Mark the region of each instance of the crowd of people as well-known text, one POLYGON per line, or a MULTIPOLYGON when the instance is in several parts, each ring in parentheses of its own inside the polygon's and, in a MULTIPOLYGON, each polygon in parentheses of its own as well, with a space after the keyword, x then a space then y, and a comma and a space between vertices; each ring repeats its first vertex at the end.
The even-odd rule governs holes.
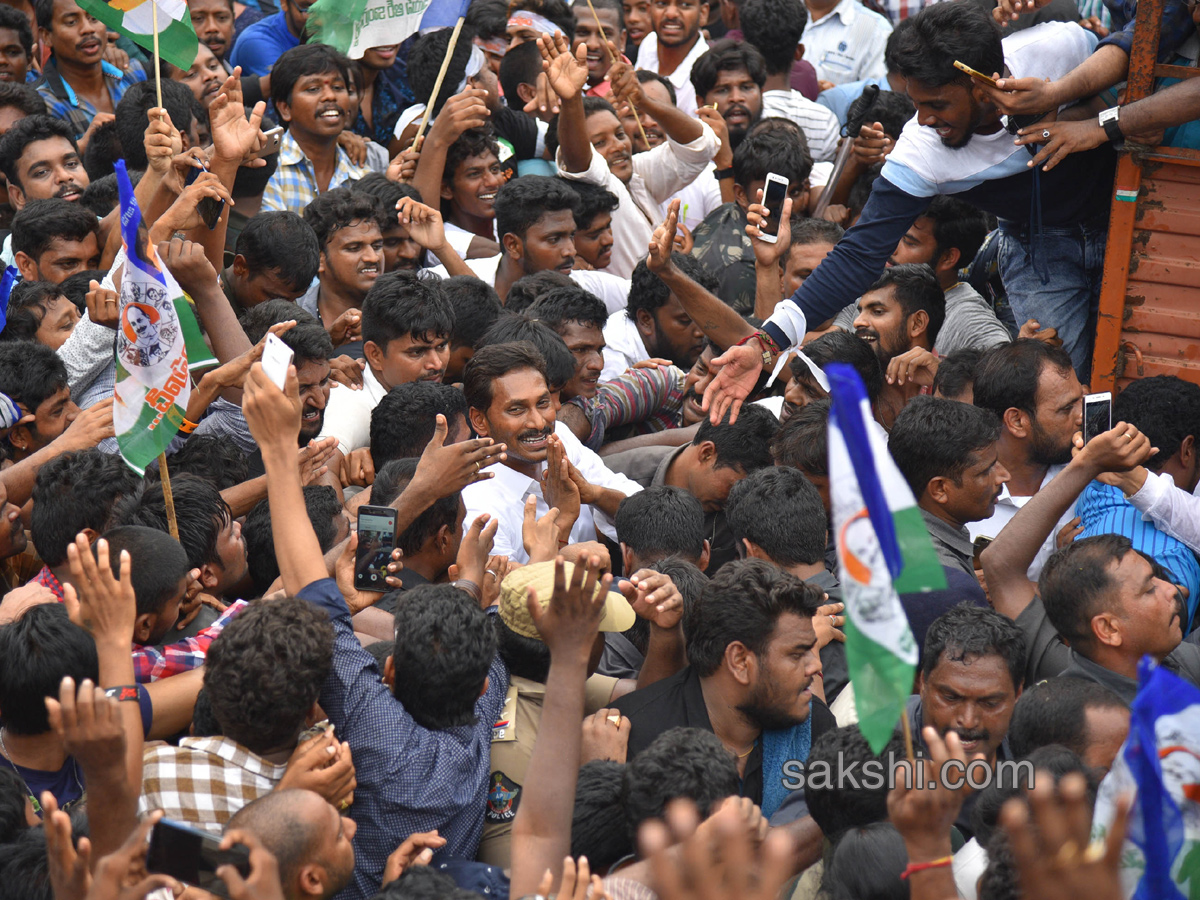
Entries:
MULTIPOLYGON (((0 559, 0 895, 13 900, 305 900, 543 897, 679 900, 1117 898, 1123 826, 1090 845, 1091 802, 1127 736, 1143 656, 1200 686, 1200 386, 1162 375, 1125 386, 1100 428, 1082 427, 1114 169, 1122 141, 1189 121, 1199 79, 1123 108, 1112 98, 1128 71, 1136 4, 1064 0, 472 0, 463 28, 422 31, 353 59, 308 33, 308 0, 186 0, 200 48, 187 71, 155 58, 70 0, 5 0, 0 6, 0 168, 7 190, 0 370, 0 559), (861 734, 846 641, 828 452, 831 362, 858 372, 876 430, 914 495, 947 587, 899 595, 920 655, 903 720, 881 754, 861 734), (216 364, 194 368, 182 426, 163 458, 139 476, 119 452, 117 332, 151 365, 158 325, 149 308, 124 303, 119 161, 132 179, 147 242, 183 291, 216 364), (968 761, 996 777, 974 793, 931 777, 968 761), (193 828, 194 854, 150 852, 173 822, 193 828), (292 353, 282 388, 261 362, 268 339, 292 353), (853 770, 913 767, 932 776, 866 783, 853 770), (1026 761, 1035 782, 1006 784, 999 774, 1026 761), (787 189, 770 209, 763 188, 782 179, 787 189)), ((1166 0, 1160 58, 1178 60, 1195 43, 1196 4, 1166 0)))

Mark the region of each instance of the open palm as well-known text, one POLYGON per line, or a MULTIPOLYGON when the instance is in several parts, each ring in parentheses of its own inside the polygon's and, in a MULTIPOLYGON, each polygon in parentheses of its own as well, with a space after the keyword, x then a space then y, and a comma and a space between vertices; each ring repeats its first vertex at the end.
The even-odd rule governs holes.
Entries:
POLYGON ((568 41, 560 32, 556 32, 553 38, 548 41, 545 35, 537 40, 543 56, 543 66, 552 89, 564 100, 571 99, 580 93, 587 81, 586 45, 581 42, 573 55, 568 41))

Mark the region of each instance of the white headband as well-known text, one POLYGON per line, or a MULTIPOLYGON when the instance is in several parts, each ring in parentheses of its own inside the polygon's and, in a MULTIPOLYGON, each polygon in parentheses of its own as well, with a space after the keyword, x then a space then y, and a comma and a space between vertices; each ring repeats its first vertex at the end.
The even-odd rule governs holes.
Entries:
POLYGON ((514 26, 523 27, 532 27, 540 34, 548 34, 552 35, 562 30, 559 26, 538 13, 527 10, 519 10, 510 17, 507 24, 509 28, 514 26))
POLYGON ((468 60, 465 68, 463 77, 453 94, 458 94, 466 89, 468 80, 478 74, 486 64, 486 58, 482 50, 476 45, 472 45, 471 55, 468 60))

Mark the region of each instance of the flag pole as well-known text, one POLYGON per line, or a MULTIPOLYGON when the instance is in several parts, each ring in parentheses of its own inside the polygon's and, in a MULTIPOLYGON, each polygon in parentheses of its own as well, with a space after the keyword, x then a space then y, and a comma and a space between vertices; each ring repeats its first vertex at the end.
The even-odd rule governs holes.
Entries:
POLYGON ((167 517, 168 529, 171 537, 177 541, 179 540, 179 534, 166 454, 164 450, 158 457, 160 479, 163 491, 164 503, 167 517))
MULTIPOLYGON (((610 59, 610 67, 616 64, 617 60, 612 48, 609 43, 607 35, 595 9, 592 0, 587 0, 587 4, 592 14, 601 36, 602 41, 610 59)), ((639 131, 648 149, 650 144, 639 115, 632 101, 626 100, 638 126, 639 131)))
MULTIPOLYGON (((161 71, 161 64, 159 42, 158 4, 155 0, 151 0, 152 12, 153 42, 154 70, 157 106, 162 108, 161 71)), ((173 507, 169 507, 169 519, 174 522, 174 514, 173 507)), ((168 485, 168 481, 163 484, 168 485)), ((169 496, 169 487, 167 489, 169 496)))
POLYGON ((455 25, 444 58, 414 140, 414 142, 421 137, 425 130, 432 111, 435 105, 458 39, 465 20, 465 16, 460 16, 455 25))
MULTIPOLYGON (((912 732, 907 710, 905 710, 901 716, 906 755, 909 762, 915 765, 914 745, 912 732)), ((914 772, 914 779, 916 777, 914 772)))

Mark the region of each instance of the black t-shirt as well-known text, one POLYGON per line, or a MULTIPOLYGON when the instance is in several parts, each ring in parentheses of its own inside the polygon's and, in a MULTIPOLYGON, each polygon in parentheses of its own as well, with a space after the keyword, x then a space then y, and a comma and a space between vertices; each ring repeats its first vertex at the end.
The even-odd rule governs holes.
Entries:
MULTIPOLYGON (((690 666, 674 675, 621 698, 611 705, 632 721, 627 755, 630 760, 644 750, 660 734, 674 727, 691 727, 713 732, 705 704, 699 677, 690 666)), ((748 758, 742 780, 740 794, 761 806, 763 794, 762 743, 758 741, 748 758)), ((820 735, 837 727, 834 717, 825 704, 814 697, 811 702, 812 742, 816 742, 820 735)))

